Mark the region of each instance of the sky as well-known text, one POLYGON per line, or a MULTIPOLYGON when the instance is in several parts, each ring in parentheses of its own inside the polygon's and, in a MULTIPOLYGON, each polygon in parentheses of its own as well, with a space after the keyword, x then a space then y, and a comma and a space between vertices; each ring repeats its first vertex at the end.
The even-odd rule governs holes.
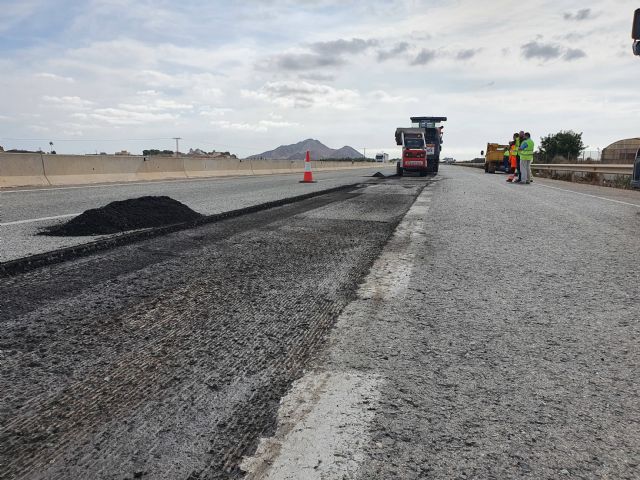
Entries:
POLYGON ((506 143, 514 131, 529 130, 533 139, 562 130, 579 131, 591 151, 620 139, 640 136, 640 58, 631 54, 631 22, 638 1, 606 0, 596 2, 565 0, 523 2, 452 0, 264 0, 260 1, 162 0, 0 0, 0 144, 5 148, 48 149, 51 141, 57 153, 138 152, 148 148, 175 149, 174 137, 181 137, 180 150, 229 151, 243 157, 312 137, 335 149, 348 144, 370 156, 381 150, 397 156, 394 134, 396 127, 410 126, 409 116, 446 116, 443 155, 463 160, 478 156, 488 142, 506 143))

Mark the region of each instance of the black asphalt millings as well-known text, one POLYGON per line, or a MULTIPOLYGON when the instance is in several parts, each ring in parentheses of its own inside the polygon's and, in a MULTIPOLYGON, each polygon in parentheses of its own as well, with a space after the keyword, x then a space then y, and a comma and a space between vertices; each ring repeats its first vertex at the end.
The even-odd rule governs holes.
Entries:
POLYGON ((372 175, 372 177, 381 178, 386 178, 386 176, 382 173, 378 171, 377 173, 376 171, 376 173, 372 175))
POLYGON ((89 210, 63 224, 50 227, 41 233, 45 235, 60 236, 85 236, 111 234, 134 230, 194 222, 202 218, 202 215, 180 202, 166 196, 146 196, 138 198, 112 202, 103 207, 89 210))

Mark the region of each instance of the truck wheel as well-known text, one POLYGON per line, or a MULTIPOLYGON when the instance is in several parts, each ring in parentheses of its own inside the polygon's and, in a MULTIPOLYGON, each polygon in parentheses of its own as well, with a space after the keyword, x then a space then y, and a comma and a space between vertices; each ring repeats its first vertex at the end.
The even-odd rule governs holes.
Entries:
POLYGON ((434 170, 433 170, 435 174, 437 174, 439 170, 439 163, 440 163, 438 159, 435 163, 434 168, 434 170))
POLYGON ((484 168, 485 173, 489 173, 489 167, 487 163, 485 163, 484 168))
POLYGON ((426 176, 428 172, 425 170, 421 170, 419 173, 420 177, 424 177, 426 176))
POLYGON ((397 169, 397 175, 399 176, 403 176, 403 168, 398 166, 397 169))

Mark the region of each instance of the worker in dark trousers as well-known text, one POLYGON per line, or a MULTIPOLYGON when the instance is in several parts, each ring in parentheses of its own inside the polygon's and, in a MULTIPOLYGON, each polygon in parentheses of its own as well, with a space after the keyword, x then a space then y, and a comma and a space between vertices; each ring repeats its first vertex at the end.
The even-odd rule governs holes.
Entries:
POLYGON ((515 174, 517 166, 517 160, 516 160, 518 153, 515 145, 515 141, 511 141, 509 145, 509 172, 510 174, 507 179, 507 182, 513 182, 515 178, 515 174))
POLYGON ((503 157, 503 169, 505 173, 509 173, 510 165, 509 158, 510 152, 508 147, 504 152, 503 157))
POLYGON ((524 140, 524 132, 522 131, 519 133, 514 133, 514 141, 516 148, 517 155, 516 156, 516 176, 512 183, 521 182, 520 159, 520 154, 519 156, 521 142, 524 140))

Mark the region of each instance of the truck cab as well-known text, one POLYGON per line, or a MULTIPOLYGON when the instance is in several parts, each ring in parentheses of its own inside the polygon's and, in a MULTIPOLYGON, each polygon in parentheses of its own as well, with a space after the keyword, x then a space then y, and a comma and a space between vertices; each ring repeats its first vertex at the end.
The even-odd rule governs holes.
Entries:
POLYGON ((398 175, 402 176, 405 172, 416 172, 423 176, 427 174, 427 156, 428 148, 424 136, 423 130, 418 128, 399 128, 396 132, 397 143, 402 146, 402 154, 401 161, 398 163, 397 170, 398 175))

